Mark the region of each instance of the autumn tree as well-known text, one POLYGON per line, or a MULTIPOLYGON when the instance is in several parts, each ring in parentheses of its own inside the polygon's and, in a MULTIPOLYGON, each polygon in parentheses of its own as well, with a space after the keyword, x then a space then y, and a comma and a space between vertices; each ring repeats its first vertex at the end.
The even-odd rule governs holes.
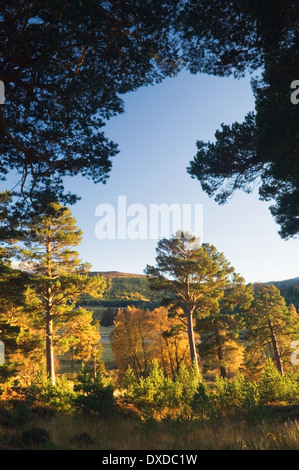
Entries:
POLYGON ((153 360, 157 361, 165 375, 175 377, 179 370, 181 364, 190 365, 190 359, 188 353, 188 341, 186 332, 182 331, 181 323, 177 321, 170 319, 168 315, 168 309, 161 307, 152 311, 130 307, 126 310, 120 310, 115 318, 114 323, 115 327, 112 337, 112 347, 118 366, 121 377, 130 366, 136 377, 140 378, 144 376, 153 360))
POLYGON ((288 365, 290 361, 292 351, 290 347, 292 340, 298 338, 299 327, 298 315, 292 307, 287 307, 284 299, 280 294, 279 289, 273 285, 261 284, 255 285, 254 300, 248 309, 244 311, 244 317, 246 324, 247 331, 246 338, 247 345, 246 352, 246 360, 248 369, 260 369, 265 365, 267 358, 271 358, 280 374, 284 375, 284 365, 288 365))
POLYGON ((20 225, 19 220, 13 217, 11 210, 12 202, 12 196, 10 192, 0 192, 0 340, 4 343, 5 351, 5 363, 1 366, 0 375, 0 381, 5 382, 13 377, 14 381, 25 379, 24 378, 26 363, 36 349, 39 343, 39 338, 35 335, 30 327, 32 323, 32 318, 28 317, 24 305, 26 301, 27 293, 27 284, 30 276, 25 272, 12 268, 11 259, 15 252, 15 244, 17 240, 22 239, 23 235, 20 225))
POLYGON ((105 280, 98 276, 92 277, 88 275, 89 265, 81 263, 78 253, 74 249, 80 242, 82 233, 77 227, 70 210, 56 203, 51 203, 47 208, 47 213, 42 217, 37 215, 27 227, 28 233, 23 247, 19 249, 18 255, 25 262, 33 274, 30 282, 31 300, 26 307, 35 311, 36 321, 36 327, 44 330, 46 346, 47 373, 55 384, 55 375, 54 354, 55 350, 62 351, 68 350, 70 346, 81 342, 80 349, 90 356, 90 344, 95 345, 99 343, 99 331, 98 326, 92 326, 92 313, 80 308, 76 308, 76 302, 82 293, 90 293, 94 296, 101 296, 105 287, 105 280))
POLYGON ((151 314, 149 310, 137 309, 132 307, 128 307, 127 310, 120 310, 114 320, 115 329, 114 329, 112 337, 112 347, 118 366, 120 373, 124 373, 129 365, 131 366, 136 376, 141 377, 145 372, 151 361, 152 353, 152 345, 150 341, 152 326, 149 320, 151 314))
POLYGON ((199 353, 205 372, 213 372, 218 370, 222 378, 228 378, 230 374, 236 371, 243 363, 244 346, 240 340, 240 335, 243 325, 241 316, 237 314, 219 312, 218 314, 212 314, 204 318, 198 320, 197 327, 200 334, 200 342, 198 346, 199 353))
POLYGON ((160 307, 152 310, 152 315, 150 320, 152 325, 151 339, 154 348, 153 355, 157 360, 165 376, 169 376, 174 379, 179 373, 181 366, 186 366, 191 367, 188 338, 187 332, 181 322, 178 318, 169 316, 169 309, 165 307, 160 307))
POLYGON ((230 373, 236 372, 243 363, 244 348, 242 339, 242 335, 245 325, 242 315, 242 310, 249 307, 253 298, 253 285, 245 285, 244 280, 241 276, 235 274, 233 281, 224 288, 223 296, 219 301, 218 308, 210 313, 209 315, 198 319, 196 328, 200 336, 200 342, 198 346, 199 354, 206 370, 219 370, 221 377, 227 378, 230 373))
POLYGON ((190 355, 190 361, 198 365, 194 329, 196 320, 212 313, 217 313, 224 298, 225 291, 231 293, 226 297, 227 309, 230 305, 236 305, 237 293, 237 286, 243 286, 244 281, 236 272, 226 259, 223 254, 218 252, 214 246, 207 244, 200 244, 199 240, 192 236, 183 232, 180 232, 170 239, 163 239, 158 242, 156 262, 156 267, 148 266, 145 271, 154 290, 163 290, 170 295, 167 299, 165 295, 164 301, 170 305, 170 313, 178 317, 188 332, 190 355), (235 286, 236 291, 233 296, 234 289, 229 289, 229 286, 235 286))

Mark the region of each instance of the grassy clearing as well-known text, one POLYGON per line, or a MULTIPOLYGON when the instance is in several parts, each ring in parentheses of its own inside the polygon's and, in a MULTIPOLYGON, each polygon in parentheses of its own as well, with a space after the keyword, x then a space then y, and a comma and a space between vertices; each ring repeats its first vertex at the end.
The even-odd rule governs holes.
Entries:
POLYGON ((245 421, 234 422, 229 420, 215 423, 201 423, 189 421, 172 421, 160 422, 152 421, 144 422, 128 417, 119 416, 105 420, 99 420, 87 419, 64 416, 48 419, 37 419, 30 424, 31 428, 44 428, 51 437, 51 448, 75 450, 79 449, 100 450, 245 450, 299 450, 299 421, 291 420, 284 422, 269 422, 265 421, 257 424, 249 423, 245 421))
POLYGON ((115 327, 113 326, 106 327, 102 326, 100 327, 101 337, 101 342, 103 346, 103 348, 102 359, 104 363, 107 370, 112 369, 116 367, 116 364, 113 353, 110 339, 110 335, 115 327))
MULTIPOLYGON (((114 329, 114 325, 107 327, 100 325, 101 342, 103 346, 103 350, 102 359, 104 363, 107 370, 114 369, 116 365, 114 357, 111 346, 110 335, 114 329)), ((85 308, 93 311, 93 315, 94 319, 100 322, 104 314, 107 309, 108 308, 100 306, 90 307, 88 306, 83 308, 85 308)))

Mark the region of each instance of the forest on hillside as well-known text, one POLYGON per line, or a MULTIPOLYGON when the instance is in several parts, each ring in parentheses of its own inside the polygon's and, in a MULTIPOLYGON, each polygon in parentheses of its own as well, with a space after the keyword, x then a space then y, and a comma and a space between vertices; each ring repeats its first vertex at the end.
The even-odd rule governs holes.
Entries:
MULTIPOLYGON (((83 294, 80 299, 80 303, 83 305, 93 306, 100 305, 108 307, 124 307, 130 305, 146 305, 149 307, 154 306, 158 306, 161 301, 161 294, 155 292, 150 289, 149 280, 145 277, 137 277, 129 275, 120 277, 116 274, 112 277, 108 277, 104 276, 106 280, 106 287, 101 299, 92 298, 92 296, 85 295, 83 294)), ((93 271, 89 275, 94 276, 93 271)))

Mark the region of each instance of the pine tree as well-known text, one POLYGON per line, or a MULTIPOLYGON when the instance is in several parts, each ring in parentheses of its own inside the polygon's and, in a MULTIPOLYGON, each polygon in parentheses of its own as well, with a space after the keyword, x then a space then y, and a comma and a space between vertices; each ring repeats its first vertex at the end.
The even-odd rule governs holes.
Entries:
POLYGON ((243 326, 242 319, 239 314, 218 313, 198 320, 198 329, 200 333, 200 343, 198 346, 199 354, 204 365, 205 371, 211 371, 218 369, 223 378, 228 377, 229 373, 228 370, 233 371, 237 370, 242 365, 243 359, 243 346, 239 338, 239 333, 243 326))
POLYGON ((12 267, 11 259, 15 252, 15 244, 18 240, 23 238, 23 233, 20 228, 19 219, 14 217, 11 206, 12 204, 12 194, 8 191, 4 192, 0 192, 0 341, 3 341, 5 352, 5 362, 0 371, 1 380, 4 382, 12 376, 16 378, 23 378, 25 368, 39 342, 39 338, 34 333, 31 328, 31 318, 27 316, 24 305, 27 294, 26 284, 28 281, 28 274, 20 270, 14 269, 12 267))
POLYGON ((261 376, 258 386, 260 397, 263 402, 274 402, 279 401, 283 399, 284 391, 284 385, 283 378, 280 372, 275 364, 272 359, 268 358, 264 369, 261 376))
POLYGON ((231 372, 238 370, 243 362, 244 347, 241 340, 240 335, 244 327, 244 322, 241 314, 242 308, 248 308, 253 298, 252 289, 252 285, 245 285, 243 278, 236 274, 234 274, 232 281, 224 290, 222 299, 220 299, 217 310, 211 311, 208 316, 198 319, 197 324, 197 329, 200 334, 200 344, 198 345, 199 353, 206 369, 209 370, 217 368, 223 378, 228 377, 228 367, 231 372))
POLYGON ((236 305, 241 298, 235 294, 235 286, 243 286, 244 281, 236 272, 226 259, 223 254, 218 252, 214 246, 207 244, 200 244, 198 239, 181 231, 169 240, 165 239, 159 240, 157 248, 156 267, 148 266, 145 271, 149 279, 151 287, 155 290, 167 292, 169 297, 163 301, 171 305, 170 312, 179 318, 188 331, 190 354, 191 363, 198 365, 195 336, 195 324, 197 319, 205 317, 211 313, 218 313, 223 303, 223 308, 227 308, 223 302, 225 292, 227 296, 226 300, 227 306, 236 305))
POLYGON ((279 290, 273 285, 259 284, 255 286, 254 299, 250 307, 244 311, 244 317, 247 329, 246 338, 247 343, 246 354, 248 367, 262 369, 269 357, 272 358, 278 371, 282 376, 284 373, 284 363, 286 366, 290 362, 291 354, 290 344, 292 340, 299 336, 299 327, 298 316, 292 307, 288 308, 283 297, 281 296, 279 290))
POLYGON ((33 218, 27 227, 28 234, 24 244, 25 248, 19 248, 18 255, 22 261, 27 263, 27 267, 33 274, 31 280, 31 287, 32 293, 30 302, 26 305, 28 309, 32 308, 36 316, 36 327, 45 331, 47 373, 55 385, 55 375, 54 352, 56 348, 61 351, 68 350, 70 346, 80 342, 84 336, 85 349, 87 343, 95 345, 99 342, 99 333, 98 326, 92 326, 92 315, 84 309, 76 308, 76 302, 82 293, 89 293, 95 296, 101 296, 105 288, 105 282, 103 278, 97 276, 93 277, 88 276, 89 265, 81 263, 78 253, 74 249, 81 241, 82 232, 77 228, 76 223, 69 209, 57 203, 52 203, 47 206, 47 210, 42 217, 33 218), (86 328, 88 333, 86 337, 86 328))

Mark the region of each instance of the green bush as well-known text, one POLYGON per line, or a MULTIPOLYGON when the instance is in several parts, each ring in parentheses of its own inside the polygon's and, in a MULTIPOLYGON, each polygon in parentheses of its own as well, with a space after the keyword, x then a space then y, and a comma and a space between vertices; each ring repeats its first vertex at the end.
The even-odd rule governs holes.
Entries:
POLYGON ((173 405, 174 391, 173 382, 169 379, 164 377, 164 375, 157 361, 153 361, 148 370, 145 378, 141 377, 138 381, 133 382, 130 391, 130 397, 138 408, 158 411, 167 406, 173 405))
POLYGON ((292 372, 288 372, 283 378, 283 393, 284 401, 290 404, 298 403, 299 397, 299 386, 298 377, 292 372))
POLYGON ((294 403, 298 402, 299 396, 299 387, 298 380, 294 374, 290 372, 284 376, 280 374, 272 360, 269 358, 261 375, 260 381, 258 386, 261 399, 262 403, 277 403, 281 402, 294 403))
POLYGON ((146 411, 149 416, 151 412, 157 411, 161 411, 166 408, 180 407, 189 406, 194 394, 201 379, 195 367, 188 368, 182 365, 174 381, 169 377, 165 377, 163 372, 158 362, 154 360, 149 367, 145 376, 137 379, 130 367, 126 370, 121 386, 125 393, 125 396, 132 401, 139 410, 146 411))
POLYGON ((39 428, 31 428, 33 429, 26 430, 22 432, 21 438, 23 442, 26 447, 35 447, 44 446, 51 442, 51 438, 49 434, 45 429, 39 428))
POLYGON ((208 385, 204 383, 200 383, 192 400, 192 408, 199 417, 205 417, 231 415, 243 413, 253 409, 259 404, 259 396, 257 384, 254 382, 249 382, 242 374, 238 374, 231 380, 218 376, 214 384, 208 385))
POLYGON ((278 402, 283 401, 284 395, 284 383, 283 378, 275 366, 272 360, 268 359, 266 363, 265 367, 262 373, 258 386, 259 391, 261 400, 263 403, 278 402))
POLYGON ((289 372, 285 377, 281 376, 272 361, 268 361, 260 379, 259 383, 249 381, 243 374, 239 373, 231 380, 218 376, 213 384, 205 383, 195 367, 188 368, 183 364, 174 380, 164 376, 163 372, 157 361, 153 361, 145 377, 137 379, 130 367, 126 370, 121 386, 125 397, 131 401, 145 416, 153 416, 154 412, 165 411, 169 408, 180 408, 187 411, 191 409, 196 417, 202 419, 216 418, 221 416, 254 415, 263 404, 273 402, 297 403, 299 398, 299 382, 297 376, 289 372))
POLYGON ((106 384, 102 375, 100 374, 93 378, 83 365, 77 376, 77 380, 74 386, 74 392, 76 392, 76 396, 74 400, 74 405, 77 412, 84 414, 88 414, 104 417, 108 417, 115 413, 114 386, 110 383, 106 384))
POLYGON ((25 402, 17 404, 17 405, 14 409, 11 417, 10 424, 11 426, 16 427, 24 426, 32 421, 34 417, 31 411, 29 404, 25 402))
POLYGON ((59 412, 66 414, 73 412, 75 395, 66 377, 62 376, 57 379, 55 385, 52 384, 50 379, 43 373, 38 373, 26 392, 26 396, 27 400, 30 405, 41 405, 46 407, 53 408, 59 412))

